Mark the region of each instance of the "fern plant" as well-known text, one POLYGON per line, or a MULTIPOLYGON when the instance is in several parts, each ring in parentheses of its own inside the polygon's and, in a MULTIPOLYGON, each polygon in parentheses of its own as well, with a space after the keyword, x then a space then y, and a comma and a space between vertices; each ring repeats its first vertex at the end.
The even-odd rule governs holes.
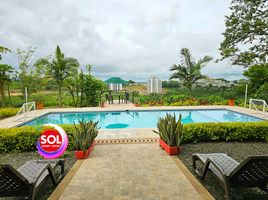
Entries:
POLYGON ((79 121, 78 125, 74 124, 75 130, 76 130, 74 134, 74 148, 77 150, 81 150, 85 153, 88 149, 93 143, 98 134, 99 131, 98 122, 94 122, 90 120, 89 122, 85 122, 84 120, 80 121, 79 119, 78 123, 79 121))
POLYGON ((176 120, 175 114, 173 115, 167 113, 166 116, 162 117, 159 118, 157 124, 158 131, 153 131, 158 134, 159 134, 160 138, 164 141, 170 146, 179 146, 183 138, 183 125, 181 122, 182 117, 180 115, 178 120, 176 120))

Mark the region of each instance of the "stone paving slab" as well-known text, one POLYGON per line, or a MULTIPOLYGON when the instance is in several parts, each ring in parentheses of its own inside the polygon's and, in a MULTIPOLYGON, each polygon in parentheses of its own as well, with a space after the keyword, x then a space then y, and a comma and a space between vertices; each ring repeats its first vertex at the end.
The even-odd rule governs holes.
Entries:
POLYGON ((72 199, 95 199, 93 200, 104 199, 121 200, 125 199, 129 200, 133 199, 138 200, 148 199, 156 200, 167 199, 199 200, 203 199, 199 194, 191 183, 177 166, 170 156, 169 156, 156 144, 119 144, 115 145, 97 145, 88 159, 84 160, 82 164, 61 196, 60 199, 65 200, 72 199))
MULTIPOLYGON (((134 139, 143 138, 159 138, 159 135, 153 132, 153 128, 129 128, 125 129, 117 129, 105 130, 107 129, 100 130, 99 135, 98 133, 97 139, 126 139, 130 138, 134 139)), ((156 130, 155 128, 154 130, 156 130)))

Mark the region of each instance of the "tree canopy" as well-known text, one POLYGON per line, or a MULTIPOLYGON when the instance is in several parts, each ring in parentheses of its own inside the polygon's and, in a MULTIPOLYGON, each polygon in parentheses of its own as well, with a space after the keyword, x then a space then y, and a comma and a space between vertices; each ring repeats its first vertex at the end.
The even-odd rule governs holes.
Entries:
POLYGON ((65 57, 65 56, 62 52, 59 46, 57 45, 54 58, 47 57, 45 58, 40 59, 35 62, 35 67, 46 69, 48 76, 52 77, 56 82, 58 86, 59 98, 59 106, 63 105, 62 104, 62 91, 63 81, 69 77, 73 75, 77 75, 78 71, 79 63, 77 59, 69 57, 65 57))
POLYGON ((220 46, 220 50, 222 59, 230 58, 233 64, 241 65, 247 67, 256 64, 262 64, 267 62, 268 56, 268 0, 232 0, 230 8, 232 13, 228 16, 226 16, 226 22, 225 20, 226 29, 224 33, 224 39, 220 46))
POLYGON ((23 95, 25 95, 25 87, 27 87, 28 94, 30 94, 40 88, 41 78, 44 72, 41 70, 40 72, 37 67, 33 65, 33 60, 35 52, 37 48, 38 47, 28 46, 27 47, 26 49, 17 49, 16 52, 19 62, 19 72, 18 77, 21 82, 21 88, 20 88, 23 95))
POLYGON ((250 80, 250 84, 251 84, 253 90, 255 90, 259 89, 260 86, 266 83, 268 83, 268 66, 264 64, 260 64, 262 65, 255 65, 251 66, 248 70, 244 72, 244 76, 245 76, 250 80))
POLYGON ((11 52, 11 50, 5 47, 0 45, 0 60, 2 59, 2 55, 1 54, 4 53, 11 52))
POLYGON ((170 79, 179 79, 182 84, 189 90, 189 94, 191 97, 192 93, 192 88, 196 81, 204 77, 201 73, 201 69, 209 62, 213 59, 213 58, 209 56, 206 56, 200 59, 196 62, 194 60, 188 48, 183 48, 180 53, 181 55, 181 64, 175 64, 171 67, 170 71, 175 71, 170 77, 170 79))

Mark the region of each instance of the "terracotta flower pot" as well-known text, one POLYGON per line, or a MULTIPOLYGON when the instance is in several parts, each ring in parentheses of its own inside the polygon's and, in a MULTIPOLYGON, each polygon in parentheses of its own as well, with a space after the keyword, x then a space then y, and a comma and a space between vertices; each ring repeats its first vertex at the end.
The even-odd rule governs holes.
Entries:
POLYGON ((135 107, 140 107, 140 104, 134 104, 135 107))
POLYGON ((81 150, 75 150, 75 155, 77 159, 83 159, 87 158, 93 149, 95 144, 95 140, 93 143, 85 153, 81 150))
POLYGON ((75 155, 77 159, 83 159, 87 158, 89 154, 89 150, 88 149, 85 153, 81 150, 75 150, 75 155))
POLYGON ((234 106, 235 104, 235 100, 233 99, 229 99, 228 102, 229 107, 230 106, 234 106))
POLYGON ((37 102, 36 105, 36 109, 40 110, 44 108, 44 104, 41 102, 37 102))
POLYGON ((161 139, 159 141, 160 146, 165 150, 167 154, 172 155, 176 155, 180 153, 181 149, 180 147, 171 147, 167 144, 161 139))
POLYGON ((95 140, 90 147, 89 149, 89 153, 92 151, 95 145, 95 140))
POLYGON ((166 145, 166 143, 161 139, 159 139, 159 145, 163 150, 166 145))

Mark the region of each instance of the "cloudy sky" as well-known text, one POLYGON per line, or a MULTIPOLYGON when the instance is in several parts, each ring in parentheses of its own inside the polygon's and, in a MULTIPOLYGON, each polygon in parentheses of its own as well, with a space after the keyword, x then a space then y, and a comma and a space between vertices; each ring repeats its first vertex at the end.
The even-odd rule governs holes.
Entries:
MULTIPOLYGON (((225 30, 224 21, 225 17, 229 12, 229 0, 127 0, 48 0, 44 1, 38 0, 9 0, 0 2, 0 44, 9 48, 14 52, 5 55, 2 61, 15 66, 19 65, 15 52, 17 48, 25 49, 29 45, 38 47, 32 61, 53 53, 58 43, 66 56, 77 58, 83 69, 86 64, 93 65, 92 73, 103 80, 112 76, 120 76, 125 79, 130 80, 143 81, 152 75, 160 76, 165 81, 170 75, 169 68, 179 62, 179 52, 181 48, 185 47, 190 49, 193 55, 197 59, 205 55, 210 55, 215 58, 219 58, 218 48, 223 38, 221 34, 225 30)), ((218 63, 212 62, 202 70, 204 74, 215 78, 222 77, 232 80, 241 78, 243 68, 232 66, 227 61, 218 63)))

